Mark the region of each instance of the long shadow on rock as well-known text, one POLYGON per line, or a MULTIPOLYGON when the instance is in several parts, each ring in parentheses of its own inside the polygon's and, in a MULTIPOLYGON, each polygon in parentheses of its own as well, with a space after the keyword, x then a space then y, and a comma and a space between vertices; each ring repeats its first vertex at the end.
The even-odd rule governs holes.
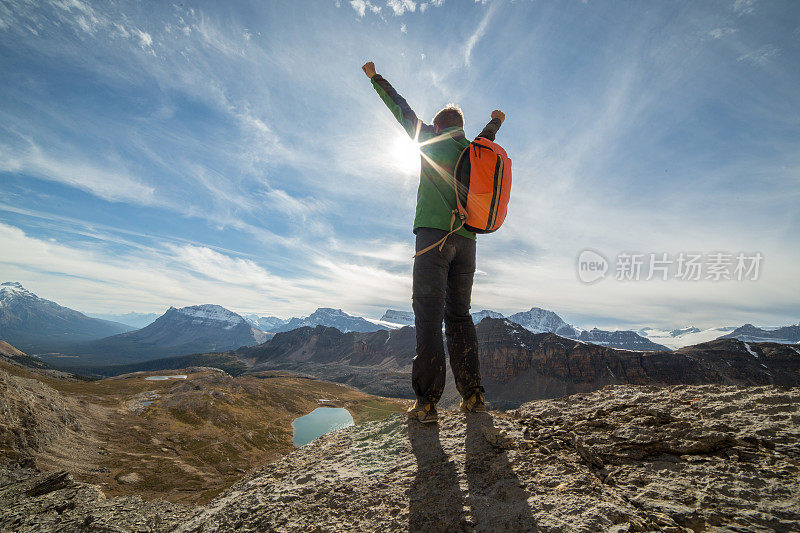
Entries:
POLYGON ((470 525, 465 516, 465 499, 460 487, 456 465, 450 459, 443 449, 439 437, 439 428, 437 424, 426 425, 413 421, 408 421, 408 435, 417 464, 417 471, 415 479, 409 490, 409 532, 432 532, 471 531, 470 525))
POLYGON ((528 502, 529 494, 524 490, 518 477, 512 468, 505 450, 495 448, 487 439, 486 433, 493 434, 494 424, 492 416, 488 413, 470 413, 466 415, 465 460, 465 469, 469 487, 468 502, 477 525, 475 530, 490 532, 525 532, 538 530, 528 502))

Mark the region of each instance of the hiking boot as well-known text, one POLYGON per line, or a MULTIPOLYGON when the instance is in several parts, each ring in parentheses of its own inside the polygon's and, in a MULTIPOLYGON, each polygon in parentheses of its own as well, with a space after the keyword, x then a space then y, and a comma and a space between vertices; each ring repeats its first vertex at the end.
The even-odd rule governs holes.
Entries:
POLYGON ((418 399, 414 404, 415 405, 408 409, 407 414, 408 418, 416 420, 423 423, 436 423, 438 420, 438 416, 435 405, 436 404, 420 402, 418 399))
POLYGON ((481 392, 476 392, 468 398, 462 400, 460 406, 461 411, 466 412, 486 412, 486 407, 484 398, 481 392))

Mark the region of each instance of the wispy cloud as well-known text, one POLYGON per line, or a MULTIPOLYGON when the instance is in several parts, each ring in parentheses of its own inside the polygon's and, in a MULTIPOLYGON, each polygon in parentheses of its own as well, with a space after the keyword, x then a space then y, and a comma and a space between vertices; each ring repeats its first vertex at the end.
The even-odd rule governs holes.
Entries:
POLYGON ((738 31, 736 28, 728 27, 721 28, 716 28, 710 31, 709 34, 712 38, 716 39, 720 39, 728 35, 732 35, 738 31))
POLYGON ((118 168, 103 168, 81 161, 71 161, 69 156, 57 156, 46 153, 41 147, 29 140, 26 146, 12 147, 0 144, 0 172, 14 173, 57 182, 84 190, 105 200, 116 202, 124 201, 144 205, 152 205, 157 203, 154 188, 118 168))
POLYGON ((734 12, 740 15, 750 14, 754 12, 758 0, 735 0, 733 4, 733 8, 734 12))
POLYGON ((407 12, 413 12, 416 10, 417 4, 414 0, 387 0, 387 5, 393 12, 395 16, 400 16, 407 12))
POLYGON ((471 66, 471 61, 473 49, 484 36, 486 32, 488 25, 496 10, 497 4, 495 3, 490 6, 490 7, 483 16, 474 32, 467 39, 464 51, 464 62, 467 67, 471 66))
POLYGON ((744 61, 759 65, 764 65, 768 63, 770 59, 779 54, 781 49, 773 45, 766 45, 754 50, 748 52, 737 57, 737 61, 741 62, 744 61))

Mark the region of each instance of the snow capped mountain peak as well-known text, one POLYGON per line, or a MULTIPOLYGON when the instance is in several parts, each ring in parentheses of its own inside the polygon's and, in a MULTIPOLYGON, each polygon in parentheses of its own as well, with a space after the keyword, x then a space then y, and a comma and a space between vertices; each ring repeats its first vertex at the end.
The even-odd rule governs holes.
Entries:
POLYGON ((380 319, 380 321, 398 325, 414 325, 414 315, 412 311, 404 311, 389 309, 387 310, 380 319))
POLYGON ((473 321, 476 325, 482 320, 487 317, 491 318, 502 319, 506 317, 503 314, 492 310, 487 310, 485 309, 478 312, 472 314, 473 321))
POLYGON ((24 288, 22 284, 18 282, 3 282, 0 286, 0 299, 5 298, 11 298, 17 296, 22 296, 35 297, 35 295, 24 288))
POLYGON ((213 304, 202 304, 204 305, 189 306, 177 309, 172 306, 169 311, 173 311, 177 314, 192 318, 194 323, 208 322, 208 321, 221 323, 225 329, 230 329, 246 321, 243 317, 221 306, 213 304))
POLYGON ((258 314, 250 313, 251 314, 242 315, 250 324, 264 331, 269 332, 283 325, 286 321, 278 317, 272 316, 259 316, 258 314))
POLYGON ((332 317, 349 317, 353 316, 346 313, 341 309, 338 309, 322 307, 316 309, 315 312, 310 315, 309 318, 314 317, 319 317, 323 316, 332 317))
POLYGON ((576 336, 576 332, 574 328, 568 324, 559 316, 552 311, 536 307, 532 307, 529 311, 520 312, 507 317, 512 321, 521 325, 526 329, 535 333, 552 332, 565 337, 572 337, 576 336))
POLYGON ((687 326, 689 327, 680 328, 670 331, 670 335, 673 337, 677 337, 688 334, 697 333, 701 331, 700 329, 693 326, 687 326))

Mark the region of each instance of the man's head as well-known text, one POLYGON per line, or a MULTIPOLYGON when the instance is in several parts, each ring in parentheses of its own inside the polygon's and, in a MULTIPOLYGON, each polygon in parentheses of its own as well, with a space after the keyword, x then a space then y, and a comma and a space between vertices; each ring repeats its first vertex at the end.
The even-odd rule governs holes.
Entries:
POLYGON ((449 104, 436 114, 433 120, 434 126, 439 130, 452 127, 463 127, 464 123, 464 119, 463 114, 460 108, 454 104, 449 104))

